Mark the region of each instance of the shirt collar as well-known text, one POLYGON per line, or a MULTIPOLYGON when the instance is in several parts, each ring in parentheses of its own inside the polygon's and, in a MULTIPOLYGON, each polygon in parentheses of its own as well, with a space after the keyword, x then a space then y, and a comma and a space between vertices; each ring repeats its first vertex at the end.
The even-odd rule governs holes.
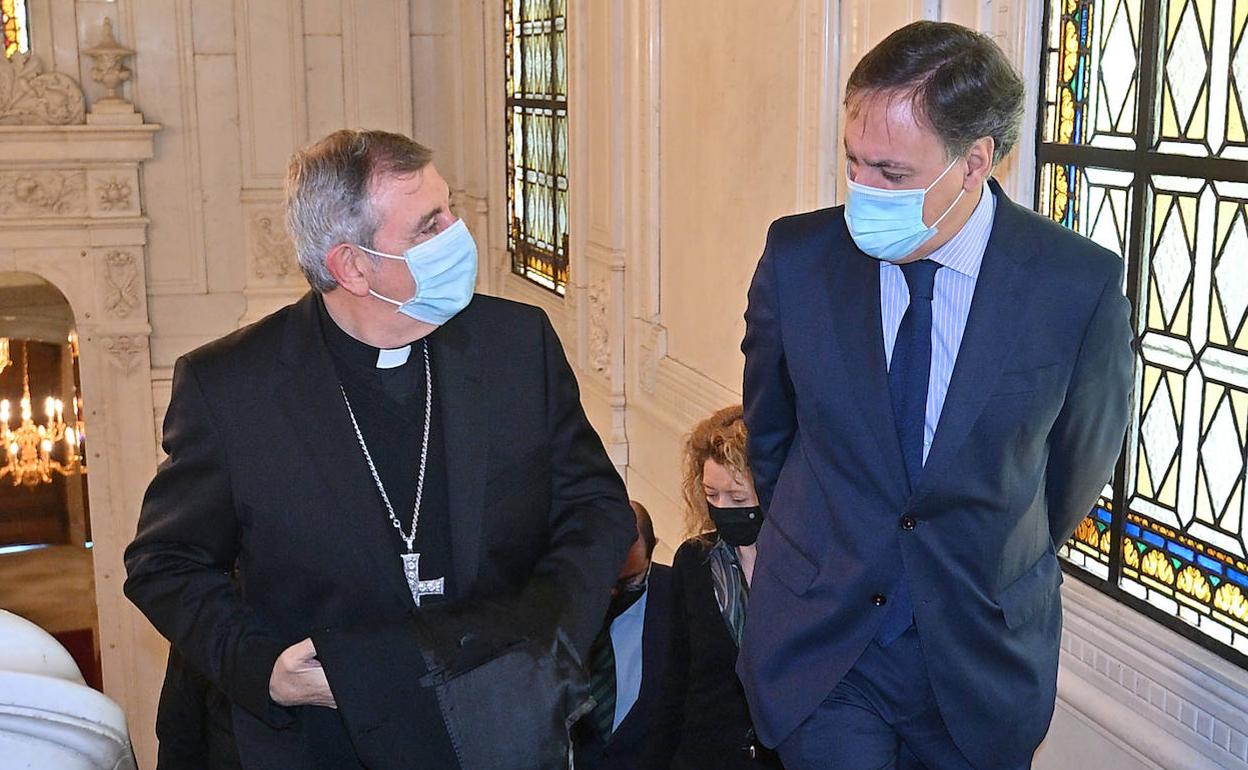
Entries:
POLYGON ((948 268, 973 279, 978 276, 991 230, 995 212, 995 195, 986 183, 982 189, 981 197, 973 212, 961 229, 948 241, 931 254, 928 258, 948 268))
MULTIPOLYGON (((354 370, 366 373, 379 368, 378 364, 380 349, 354 338, 341 328, 328 312, 322 296, 318 294, 316 298, 316 304, 321 324, 323 338, 332 355, 338 360, 354 370)), ((409 356, 404 366, 414 358, 409 356)))
POLYGON ((631 605, 623 612, 612 620, 611 627, 614 631, 618 623, 620 626, 636 623, 644 619, 648 595, 648 586, 647 590, 631 605))

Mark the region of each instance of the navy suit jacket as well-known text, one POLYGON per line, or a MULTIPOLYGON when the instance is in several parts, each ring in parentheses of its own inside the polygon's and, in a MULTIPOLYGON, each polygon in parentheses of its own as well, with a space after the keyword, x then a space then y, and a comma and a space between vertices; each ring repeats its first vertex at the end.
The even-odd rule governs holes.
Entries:
POLYGON ((998 206, 943 411, 919 486, 911 493, 890 407, 881 324, 878 262, 855 248, 839 207, 788 217, 773 223, 750 290, 746 314, 744 400, 752 474, 767 517, 758 541, 758 559, 738 666, 759 735, 768 746, 781 742, 823 701, 875 636, 885 611, 878 600, 896 591, 903 564, 914 605, 915 622, 939 708, 956 744, 977 767, 998 767, 1026 761, 1047 731, 1054 706, 1061 620, 1059 566, 1054 552, 1096 501, 1120 451, 1128 417, 1133 361, 1122 261, 1109 251, 1012 202, 991 182, 998 206), (912 529, 899 526, 904 516, 918 521, 912 529))
POLYGON ((578 724, 575 760, 577 770, 637 770, 641 767, 652 718, 664 686, 669 655, 671 630, 672 579, 670 567, 654 563, 649 576, 642 636, 642 679, 638 698, 608 742, 604 744, 585 719, 578 724))

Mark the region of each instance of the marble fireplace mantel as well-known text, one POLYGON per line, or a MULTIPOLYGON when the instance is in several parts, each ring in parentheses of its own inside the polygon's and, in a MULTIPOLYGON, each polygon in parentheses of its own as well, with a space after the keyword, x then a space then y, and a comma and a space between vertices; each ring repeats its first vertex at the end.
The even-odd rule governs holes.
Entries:
POLYGON ((141 114, 130 112, 124 120, 91 121, 91 114, 78 112, 78 123, 67 125, 0 125, 0 273, 33 274, 53 284, 69 302, 79 340, 81 388, 87 437, 88 494, 92 525, 94 570, 100 634, 99 642, 105 694, 120 705, 132 724, 144 727, 134 736, 141 756, 149 752, 140 747, 154 718, 160 670, 152 671, 151 661, 164 661, 164 642, 123 596, 123 549, 133 536, 144 489, 155 469, 157 454, 153 415, 146 278, 148 225, 143 196, 143 162, 153 157, 159 125, 143 123, 141 114))

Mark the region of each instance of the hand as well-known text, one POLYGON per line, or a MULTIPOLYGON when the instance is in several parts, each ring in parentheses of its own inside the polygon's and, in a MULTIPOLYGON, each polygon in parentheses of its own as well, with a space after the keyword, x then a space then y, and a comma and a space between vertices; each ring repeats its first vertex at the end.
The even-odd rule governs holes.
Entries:
POLYGON ((317 658, 312 640, 308 638, 287 648, 276 660, 270 680, 269 693, 272 700, 282 706, 292 706, 309 705, 336 708, 336 702, 328 684, 324 670, 317 658))

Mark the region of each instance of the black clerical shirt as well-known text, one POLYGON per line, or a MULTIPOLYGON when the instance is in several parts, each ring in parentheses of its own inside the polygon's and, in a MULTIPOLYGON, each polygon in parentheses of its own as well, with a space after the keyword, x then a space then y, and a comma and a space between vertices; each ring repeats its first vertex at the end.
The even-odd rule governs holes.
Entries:
MULTIPOLYGON (((404 532, 410 533, 417 486, 425 418, 425 378, 423 340, 413 343, 406 363, 387 369, 377 367, 379 349, 351 337, 336 324, 318 296, 322 331, 340 382, 344 388, 380 478, 404 532)), ((422 606, 455 598, 450 548, 449 498, 442 422, 435 388, 425 481, 418 527, 413 550, 420 554, 420 579, 445 578, 445 593, 441 596, 426 595, 421 599, 422 606)), ((374 509, 351 513, 361 516, 378 516, 386 520, 394 546, 392 565, 397 572, 404 568, 399 556, 407 551, 398 531, 392 525, 379 492, 374 509)), ((431 359, 432 368, 439 364, 431 359)))
MULTIPOLYGON (((384 370, 377 367, 379 349, 352 338, 336 324, 318 295, 316 299, 322 333, 339 380, 344 389, 379 476, 404 531, 410 534, 423 439, 426 384, 422 341, 414 343, 405 364, 384 370)), ((435 388, 422 504, 413 550, 421 554, 420 577, 425 580, 443 577, 445 590, 442 596, 425 595, 421 601, 423 607, 455 597, 451 568, 448 490, 442 422, 435 388)), ((318 770, 362 770, 338 711, 305 707, 303 721, 318 770)), ((454 753, 445 734, 437 704, 431 689, 429 697, 408 705, 418 720, 413 729, 421 732, 423 748, 420 767, 455 767, 454 753)), ((354 516, 377 516, 385 520, 392 535, 393 555, 381 561, 400 571, 404 568, 399 555, 408 552, 397 530, 393 528, 379 492, 369 510, 349 512, 354 516)))

